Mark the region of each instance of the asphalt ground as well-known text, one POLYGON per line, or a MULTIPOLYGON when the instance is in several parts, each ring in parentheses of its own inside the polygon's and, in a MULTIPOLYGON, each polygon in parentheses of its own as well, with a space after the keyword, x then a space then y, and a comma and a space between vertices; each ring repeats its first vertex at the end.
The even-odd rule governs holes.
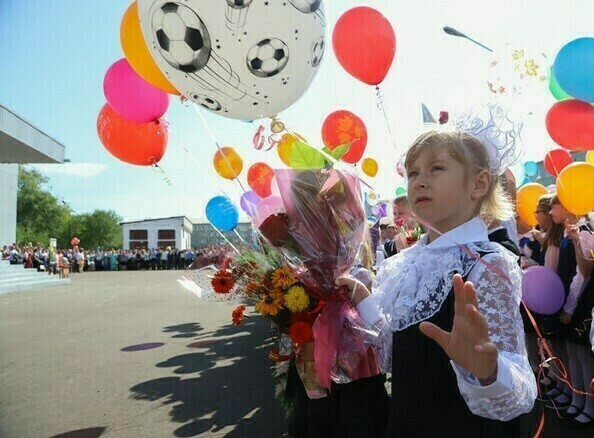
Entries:
MULTIPOLYGON (((58 437, 62 438, 131 437, 281 437, 286 430, 284 412, 274 397, 274 386, 268 356, 271 345, 268 337, 271 326, 259 317, 246 318, 239 328, 231 324, 231 307, 225 304, 200 301, 175 281, 183 274, 179 271, 106 272, 74 274, 70 285, 0 295, 0 438, 58 437)), ((577 431, 560 422, 551 410, 546 410, 545 437, 593 437, 594 429, 577 431)), ((538 424, 541 409, 538 405, 531 415, 524 419, 525 436, 531 436, 538 424)))

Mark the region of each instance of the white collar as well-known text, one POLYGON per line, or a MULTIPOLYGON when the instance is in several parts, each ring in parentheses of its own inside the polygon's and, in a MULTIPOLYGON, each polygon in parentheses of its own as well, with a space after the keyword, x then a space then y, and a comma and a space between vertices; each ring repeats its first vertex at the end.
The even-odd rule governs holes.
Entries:
POLYGON ((441 235, 432 242, 427 245, 428 235, 425 235, 420 242, 421 246, 425 246, 432 249, 441 248, 456 247, 462 244, 466 244, 474 242, 489 242, 487 228, 483 220, 477 216, 465 223, 441 235))

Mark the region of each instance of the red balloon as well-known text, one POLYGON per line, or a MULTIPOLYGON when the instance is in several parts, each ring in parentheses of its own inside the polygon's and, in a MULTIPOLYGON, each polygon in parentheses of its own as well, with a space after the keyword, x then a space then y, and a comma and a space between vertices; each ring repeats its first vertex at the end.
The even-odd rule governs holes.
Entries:
POLYGON ((578 151, 584 151, 594 149, 594 108, 592 104, 573 99, 558 102, 553 105, 549 111, 546 118, 546 124, 547 130, 551 138, 559 145, 567 149, 578 151))
POLYGON ((271 195, 271 185, 274 174, 274 170, 265 163, 259 162, 252 165, 248 171, 247 178, 249 187, 261 198, 264 199, 271 195))
POLYGON ((378 11, 369 7, 356 7, 344 13, 339 19, 335 26, 333 33, 333 48, 339 62, 347 72, 364 83, 371 85, 377 85, 384 80, 392 64, 396 49, 396 38, 394 30, 389 20, 378 11))
POLYGON ((109 153, 120 160, 130 164, 148 166, 159 162, 163 156, 167 147, 168 137, 167 125, 164 119, 160 119, 154 122, 146 123, 136 123, 126 120, 114 111, 109 105, 105 104, 100 113, 97 122, 97 130, 102 143, 109 153))
POLYGON ((365 151, 367 143, 367 132, 365 124, 357 115, 345 110, 340 110, 332 113, 325 119, 322 128, 322 138, 325 145, 328 149, 333 150, 338 146, 353 142, 348 152, 342 156, 341 160, 351 164, 357 163, 361 158, 365 151))
POLYGON ((574 161, 572 156, 567 150, 563 149, 555 149, 548 152, 544 160, 544 166, 548 173, 555 177, 559 176, 558 175, 563 169, 574 161))

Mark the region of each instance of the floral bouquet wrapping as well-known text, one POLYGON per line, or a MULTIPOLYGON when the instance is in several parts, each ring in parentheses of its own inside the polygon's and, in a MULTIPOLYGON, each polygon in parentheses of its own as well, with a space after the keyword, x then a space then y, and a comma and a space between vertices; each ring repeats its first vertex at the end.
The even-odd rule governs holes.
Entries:
POLYGON ((321 302, 323 308, 313 324, 313 335, 315 342, 313 356, 318 381, 322 387, 329 388, 332 380, 342 383, 375 375, 380 372, 374 347, 369 341, 369 336, 362 320, 350 303, 347 290, 336 286, 334 281, 341 275, 348 274, 353 265, 364 235, 365 217, 357 176, 334 169, 304 170, 283 169, 275 172, 285 212, 271 215, 263 220, 259 228, 265 238, 282 252, 296 276, 310 295, 321 302))

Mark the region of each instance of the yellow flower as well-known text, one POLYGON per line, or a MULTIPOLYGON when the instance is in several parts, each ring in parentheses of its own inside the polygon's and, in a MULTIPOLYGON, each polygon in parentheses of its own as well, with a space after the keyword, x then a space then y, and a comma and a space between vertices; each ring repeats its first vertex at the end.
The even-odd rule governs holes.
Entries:
POLYGON ((309 305, 309 297, 305 291, 301 286, 293 286, 287 293, 284 298, 285 302, 285 306, 292 312, 295 313, 300 312, 306 309, 309 305))
POLYGON ((282 268, 275 270, 272 276, 272 283, 274 287, 285 289, 297 283, 297 280, 294 275, 291 269, 287 266, 283 266, 282 268))
POLYGON ((278 312, 282 307, 283 299, 282 292, 278 291, 273 291, 270 295, 266 295, 261 301, 255 304, 255 310, 259 312, 262 316, 276 316, 278 312))

